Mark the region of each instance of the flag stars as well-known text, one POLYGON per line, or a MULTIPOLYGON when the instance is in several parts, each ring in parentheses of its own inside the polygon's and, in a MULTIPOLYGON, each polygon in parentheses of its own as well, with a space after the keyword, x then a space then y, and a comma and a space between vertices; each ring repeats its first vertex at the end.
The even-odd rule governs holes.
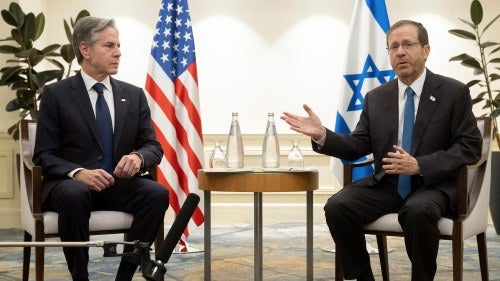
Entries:
POLYGON ((161 59, 164 64, 167 60, 168 62, 168 54, 163 53, 161 59))
POLYGON ((186 20, 185 26, 188 28, 192 27, 191 26, 191 22, 189 18, 186 20))
POLYGON ((185 41, 186 40, 187 41, 193 39, 191 37, 191 33, 188 32, 187 31, 183 37, 185 41))
POLYGON ((166 36, 170 35, 171 31, 171 29, 169 28, 165 28, 163 34, 165 36, 166 36))
POLYGON ((176 10, 177 13, 179 14, 183 13, 183 6, 178 6, 176 10))
POLYGON ((152 49, 154 49, 158 47, 158 41, 153 41, 152 44, 152 49))
POLYGON ((163 42, 162 46, 164 50, 168 48, 170 48, 169 43, 168 41, 163 41, 163 42))
POLYGON ((165 20, 165 21, 167 24, 173 22, 172 20, 172 16, 167 16, 165 20))
POLYGON ((184 66, 182 67, 187 67, 185 66, 189 63, 187 63, 187 60, 184 56, 181 62, 181 64, 184 66))
POLYGON ((174 52, 178 52, 179 50, 179 46, 180 45, 176 44, 172 46, 174 47, 172 48, 176 51, 174 52))
POLYGON ((178 31, 174 33, 174 38, 176 39, 180 39, 180 32, 178 31))
POLYGON ((189 45, 184 45, 183 49, 181 50, 185 53, 188 53, 189 51, 189 45))
POLYGON ((167 11, 169 11, 173 10, 173 3, 168 3, 167 6, 167 11))
POLYGON ((182 20, 180 19, 176 19, 175 24, 177 27, 181 26, 182 24, 182 20))

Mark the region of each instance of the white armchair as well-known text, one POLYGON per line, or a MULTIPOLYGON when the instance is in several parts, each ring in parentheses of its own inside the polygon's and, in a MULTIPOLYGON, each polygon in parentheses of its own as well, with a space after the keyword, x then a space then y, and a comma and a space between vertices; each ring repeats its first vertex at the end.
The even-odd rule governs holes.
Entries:
MULTIPOLYGON (((36 121, 28 120, 21 120, 20 127, 20 149, 22 161, 20 161, 20 181, 21 215, 22 227, 24 231, 24 241, 43 241, 49 237, 58 237, 58 214, 55 212, 42 212, 42 205, 41 186, 42 180, 41 167, 33 165, 32 158, 34 148, 36 129, 36 121)), ((93 211, 91 215, 89 223, 91 235, 123 233, 126 234, 132 223, 133 218, 131 214, 123 212, 113 211, 93 211)), ((44 247, 35 247, 35 273, 37 281, 43 281, 44 277, 44 247)), ((29 277, 29 272, 31 248, 25 246, 23 256, 23 280, 27 281, 29 277)), ((164 239, 164 230, 162 225, 159 230, 155 242, 155 249, 158 250, 164 239)), ((149 171, 156 180, 156 169, 152 169, 155 171, 149 171)))
MULTIPOLYGON (((476 120, 483 137, 482 159, 476 164, 471 166, 464 166, 460 169, 458 179, 458 217, 455 219, 443 218, 439 220, 438 225, 441 235, 441 239, 452 240, 453 266, 453 281, 463 281, 463 264, 464 240, 476 235, 480 263, 481 277, 483 281, 489 280, 488 271, 486 241, 486 233, 488 222, 488 212, 490 189, 488 184, 483 185, 483 180, 487 172, 487 164, 490 151, 491 129, 491 117, 481 117, 476 120)), ((404 236, 396 212, 382 216, 375 221, 364 226, 365 234, 376 235, 383 281, 390 281, 389 273, 386 236, 404 236)), ((344 186, 351 182, 353 168, 373 163, 370 161, 358 164, 345 164, 344 169, 344 186)), ((339 253, 335 252, 335 281, 343 281, 343 275, 339 253)))

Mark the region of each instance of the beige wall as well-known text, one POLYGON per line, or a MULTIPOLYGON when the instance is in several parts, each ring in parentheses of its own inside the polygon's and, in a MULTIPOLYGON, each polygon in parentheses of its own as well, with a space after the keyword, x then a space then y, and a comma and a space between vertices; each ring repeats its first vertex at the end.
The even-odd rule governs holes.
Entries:
MULTIPOLYGON (((283 111, 302 112, 301 105, 306 102, 313 107, 326 126, 331 127, 334 119, 343 66, 346 62, 347 44, 354 1, 304 0, 190 0, 189 2, 196 46, 202 121, 206 139, 223 136, 227 133, 231 112, 238 111, 243 134, 251 136, 262 134, 267 113, 272 111, 278 114, 283 111)), ((137 1, 133 0, 110 1, 94 0, 81 1, 39 0, 18 0, 25 11, 44 12, 46 17, 46 29, 38 44, 45 46, 52 43, 66 43, 62 20, 75 17, 78 11, 86 8, 94 16, 115 18, 119 26, 123 55, 118 78, 143 87, 148 63, 148 57, 160 0, 137 1)), ((423 22, 428 27, 432 50, 428 62, 429 68, 437 73, 442 73, 467 82, 472 78, 470 71, 456 63, 447 62, 450 57, 463 52, 474 53, 475 49, 471 44, 448 33, 449 28, 466 28, 456 17, 468 18, 470 0, 430 0, 412 1, 386 0, 390 22, 405 18, 423 22)), ((7 150, 15 155, 17 144, 12 142, 4 132, 17 118, 16 113, 6 113, 3 109, 8 100, 14 98, 14 93, 5 87, 0 87, 0 151, 7 150)), ((12 216, 16 216, 18 197, 17 178, 13 176, 13 186, 0 186, 0 192, 7 189, 14 198, 0 198, 0 227, 9 227, 18 223, 12 216)), ((322 186, 316 208, 320 213, 324 194, 331 194, 338 185, 328 169, 329 161, 327 157, 306 153, 312 164, 321 168, 322 186)), ((485 12, 485 18, 489 20, 500 11, 498 0, 482 0, 485 12)), ((278 120, 277 125, 280 135, 292 134, 286 125, 278 120)), ((500 34, 499 22, 490 29, 489 34, 500 34)), ((0 37, 8 36, 9 32, 1 22, 0 37)), ((9 0, 0 0, 0 9, 8 8, 9 0)), ((0 54, 0 66, 5 65, 6 56, 0 54)), ((206 141, 207 151, 211 149, 212 144, 206 141)), ((307 141, 303 141, 304 150, 309 147, 307 141)), ((257 152, 260 143, 256 140, 257 152)), ((283 138, 296 138, 292 135, 283 138)))

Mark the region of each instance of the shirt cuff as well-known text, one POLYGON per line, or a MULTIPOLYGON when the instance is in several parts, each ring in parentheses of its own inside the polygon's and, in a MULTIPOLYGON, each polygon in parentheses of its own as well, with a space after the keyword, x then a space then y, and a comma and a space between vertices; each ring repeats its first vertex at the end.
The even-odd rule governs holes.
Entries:
POLYGON ((321 147, 324 146, 326 139, 326 133, 323 137, 318 140, 316 140, 312 138, 312 139, 317 145, 321 147))
POLYGON ((141 171, 144 167, 144 159, 142 155, 138 152, 134 151, 135 152, 131 152, 130 154, 134 154, 139 156, 141 159, 141 171))
POLYGON ((83 168, 78 168, 76 169, 75 169, 68 173, 68 177, 72 178, 73 180, 74 178, 74 174, 79 171, 85 169, 83 168))

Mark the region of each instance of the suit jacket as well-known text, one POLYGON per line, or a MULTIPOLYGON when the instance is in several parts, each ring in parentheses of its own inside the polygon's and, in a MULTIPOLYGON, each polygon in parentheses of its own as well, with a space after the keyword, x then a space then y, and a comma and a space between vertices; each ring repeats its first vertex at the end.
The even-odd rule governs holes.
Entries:
MULTIPOLYGON (((462 83, 453 79, 432 73, 428 69, 419 103, 413 132, 412 147, 410 154, 416 158, 419 164, 422 176, 416 175, 412 177, 412 188, 416 189, 426 186, 432 186, 438 188, 448 194, 453 208, 456 201, 456 176, 459 166, 474 164, 481 158, 482 138, 475 117, 472 112, 472 104, 468 87, 462 83)), ((354 160, 373 152, 375 173, 352 184, 370 186, 377 184, 384 177, 388 177, 390 183, 397 185, 398 176, 385 174, 382 160, 397 142, 398 138, 398 85, 397 80, 393 80, 370 91, 365 97, 363 108, 359 121, 354 131, 349 135, 339 135, 327 129, 325 145, 319 148, 313 141, 313 149, 317 152, 348 160, 354 160)))
MULTIPOLYGON (((76 75, 46 86, 44 89, 41 101, 37 127, 37 133, 33 158, 34 163, 42 166, 43 182, 43 199, 45 199, 53 186, 63 179, 68 179, 67 174, 77 168, 95 169, 100 168, 103 157, 98 127, 90 99, 83 80, 81 74, 77 73, 76 75)), ((133 85, 117 80, 111 77, 111 81, 115 111, 115 121, 113 142, 115 165, 125 155, 135 151, 143 156, 143 169, 146 170, 160 163, 163 151, 156 139, 155 132, 152 126, 149 107, 144 93, 142 89, 133 85)))

